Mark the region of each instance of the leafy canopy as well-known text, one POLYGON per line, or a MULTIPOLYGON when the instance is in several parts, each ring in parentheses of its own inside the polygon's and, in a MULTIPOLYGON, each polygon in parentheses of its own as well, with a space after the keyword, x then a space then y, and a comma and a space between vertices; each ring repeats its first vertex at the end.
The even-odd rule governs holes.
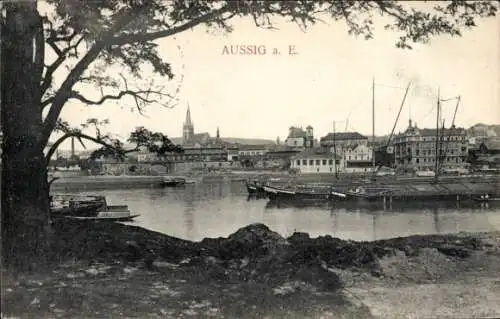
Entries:
MULTIPOLYGON (((157 75, 173 79, 174 75, 171 66, 158 49, 157 39, 171 37, 202 24, 209 28, 217 28, 228 32, 232 31, 231 21, 238 17, 250 17, 257 27, 272 28, 274 17, 282 17, 304 28, 324 19, 345 22, 350 34, 370 39, 374 37, 373 16, 387 16, 387 28, 399 35, 394 44, 399 48, 410 49, 413 43, 428 43, 432 37, 443 34, 460 37, 462 31, 476 26, 478 19, 496 16, 498 5, 495 1, 399 2, 389 0, 373 1, 345 1, 297 0, 282 1, 240 0, 217 1, 113 0, 76 1, 72 0, 44 0, 51 7, 42 18, 44 46, 51 49, 56 57, 50 64, 46 60, 43 66, 44 71, 39 83, 43 98, 41 104, 45 111, 43 145, 47 143, 50 136, 55 129, 61 129, 60 112, 68 100, 78 100, 87 105, 100 105, 111 100, 131 99, 140 113, 147 104, 156 103, 169 107, 180 89, 169 90, 142 76, 141 71, 148 66, 157 75), (74 87, 80 84, 92 84, 101 92, 101 99, 86 97, 74 87), (109 72, 111 66, 117 66, 128 74, 113 74, 109 72), (62 73, 64 80, 60 83, 55 83, 54 78, 55 73, 62 73)), ((149 132, 143 136, 157 140, 163 138, 149 132)), ((65 133, 75 132, 63 126, 65 133)), ((132 139, 138 139, 138 135, 131 135, 132 139)), ((10 2, 4 5, 9 8, 10 2)))

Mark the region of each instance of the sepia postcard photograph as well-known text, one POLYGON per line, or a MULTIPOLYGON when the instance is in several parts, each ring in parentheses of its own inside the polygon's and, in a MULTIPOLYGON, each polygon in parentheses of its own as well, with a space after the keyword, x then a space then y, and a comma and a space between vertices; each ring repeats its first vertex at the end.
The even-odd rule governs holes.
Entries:
POLYGON ((496 1, 195 0, 0 0, 1 168, 1 318, 381 318, 500 318, 500 4, 496 1))

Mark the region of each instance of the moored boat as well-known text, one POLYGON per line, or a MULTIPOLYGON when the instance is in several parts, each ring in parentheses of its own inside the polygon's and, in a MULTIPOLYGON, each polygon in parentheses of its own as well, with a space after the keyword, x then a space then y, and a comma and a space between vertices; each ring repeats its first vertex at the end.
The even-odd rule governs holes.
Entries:
POLYGON ((141 215, 139 214, 131 214, 130 211, 105 211, 101 212, 98 212, 96 216, 65 216, 63 217, 71 220, 90 221, 119 221, 123 222, 132 221, 135 218, 141 215))
POLYGON ((80 205, 52 207, 50 208, 50 212, 51 216, 55 217, 62 216, 82 216, 86 217, 91 216, 95 216, 102 207, 102 203, 88 203, 86 204, 80 204, 80 205))
POLYGON ((353 199, 360 199, 364 200, 373 201, 383 198, 384 196, 388 196, 392 191, 392 189, 376 188, 369 188, 361 186, 358 186, 356 189, 347 191, 345 193, 347 196, 353 199))
POLYGON ((162 180, 162 185, 166 187, 173 187, 184 186, 186 183, 186 179, 181 177, 164 177, 163 182, 162 180))
POLYGON ((347 195, 343 192, 337 190, 330 186, 324 187, 315 187, 317 188, 306 187, 299 185, 292 188, 287 188, 275 187, 268 185, 264 186, 264 190, 270 200, 300 201, 307 202, 335 201, 339 200, 343 200, 347 199, 347 195))
POLYGON ((247 180, 246 183, 247 190, 249 194, 259 195, 260 194, 265 194, 264 188, 264 184, 257 180, 252 181, 252 182, 247 180))
POLYGON ((485 195, 481 195, 483 196, 473 198, 474 201, 484 203, 489 203, 491 202, 500 203, 500 197, 491 197, 487 194, 485 195))
POLYGON ((105 196, 97 195, 61 194, 51 196, 51 207, 50 209, 51 217, 56 218, 62 218, 84 220, 97 220, 120 221, 127 221, 139 216, 138 214, 132 215, 127 205, 108 205, 105 196))

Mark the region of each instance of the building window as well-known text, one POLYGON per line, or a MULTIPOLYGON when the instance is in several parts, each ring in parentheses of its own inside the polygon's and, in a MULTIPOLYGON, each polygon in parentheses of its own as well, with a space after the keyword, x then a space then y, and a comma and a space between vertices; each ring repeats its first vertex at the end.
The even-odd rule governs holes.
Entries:
POLYGON ((340 163, 339 159, 338 161, 337 159, 335 162, 336 165, 339 165, 340 163))
POLYGON ((322 165, 327 165, 327 160, 325 159, 322 160, 322 165))
POLYGON ((417 157, 416 162, 417 163, 419 163, 419 159, 417 157))
POLYGON ((302 160, 302 164, 306 166, 307 166, 307 160, 303 159, 305 160, 302 160))
POLYGON ((316 165, 320 166, 318 165, 320 165, 320 160, 316 160, 316 165))
POLYGON ((309 165, 313 166, 314 164, 314 160, 309 160, 309 165))
POLYGON ((299 166, 300 166, 300 160, 296 160, 296 165, 299 166))
POLYGON ((329 165, 333 165, 333 161, 331 158, 329 161, 329 165))

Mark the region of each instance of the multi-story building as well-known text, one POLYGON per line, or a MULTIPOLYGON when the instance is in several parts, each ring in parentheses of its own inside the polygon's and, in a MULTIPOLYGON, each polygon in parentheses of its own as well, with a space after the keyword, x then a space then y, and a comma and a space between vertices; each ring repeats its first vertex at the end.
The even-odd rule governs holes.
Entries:
POLYGON ((265 145, 238 145, 238 150, 240 158, 247 157, 257 157, 264 156, 267 152, 267 146, 265 145))
POLYGON ((368 137, 365 136, 357 132, 340 132, 336 133, 329 133, 320 139, 320 145, 323 150, 338 154, 343 160, 341 170, 347 173, 367 172, 373 170, 373 147, 368 145, 368 137))
POLYGON ((458 128, 454 126, 448 129, 440 129, 437 133, 436 129, 419 129, 415 124, 413 127, 410 119, 409 126, 404 133, 399 134, 394 137, 393 144, 395 163, 396 169, 409 170, 429 170, 434 171, 436 166, 437 158, 440 157, 440 169, 447 169, 467 166, 468 150, 468 144, 466 130, 462 128, 458 128))
POLYGON ((312 126, 307 126, 305 132, 302 128, 293 126, 289 128, 289 133, 285 141, 286 146, 298 149, 310 148, 314 147, 314 134, 312 126))
POLYGON ((295 155, 291 159, 291 168, 295 169, 301 173, 333 173, 338 172, 339 168, 342 167, 342 160, 341 156, 335 154, 329 151, 325 151, 320 149, 307 149, 295 155))
POLYGON ((476 144, 470 146, 469 151, 469 163, 471 164, 471 168, 476 169, 500 169, 500 138, 493 138, 485 138, 480 141, 476 144))

